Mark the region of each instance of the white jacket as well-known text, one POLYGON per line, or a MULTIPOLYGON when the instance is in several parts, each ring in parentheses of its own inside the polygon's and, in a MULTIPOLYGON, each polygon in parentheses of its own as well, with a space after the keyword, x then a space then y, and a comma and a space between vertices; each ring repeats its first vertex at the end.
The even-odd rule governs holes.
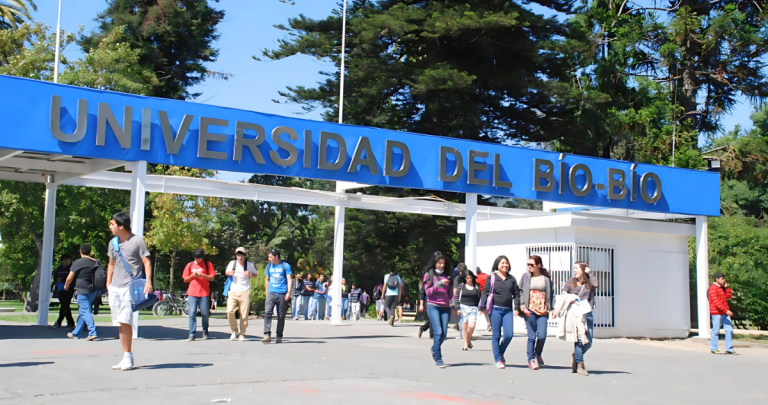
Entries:
POLYGON ((580 341, 584 344, 590 343, 587 334, 587 325, 585 315, 576 315, 575 310, 576 306, 572 305, 579 297, 574 294, 561 294, 556 297, 555 310, 558 320, 557 337, 568 342, 576 342, 580 341))

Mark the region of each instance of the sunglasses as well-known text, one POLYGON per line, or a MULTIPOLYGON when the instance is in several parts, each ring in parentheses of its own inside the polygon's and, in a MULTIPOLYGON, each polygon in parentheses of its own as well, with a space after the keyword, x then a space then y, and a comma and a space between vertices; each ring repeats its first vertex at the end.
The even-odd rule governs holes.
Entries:
POLYGON ((527 266, 529 267, 533 267, 536 265, 534 264, 528 263, 527 266))

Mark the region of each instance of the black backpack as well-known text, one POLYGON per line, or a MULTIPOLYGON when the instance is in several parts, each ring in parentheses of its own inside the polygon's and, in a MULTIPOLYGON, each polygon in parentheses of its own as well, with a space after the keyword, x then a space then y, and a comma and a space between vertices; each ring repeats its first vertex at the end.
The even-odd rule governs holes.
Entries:
POLYGON ((394 274, 390 274, 387 280, 387 281, 386 285, 388 289, 397 289, 398 287, 398 276, 394 274))
POLYGON ((96 267, 93 272, 92 283, 94 290, 99 290, 105 292, 107 288, 107 270, 100 261, 96 260, 96 267))
POLYGON ((382 293, 380 288, 375 288, 373 292, 373 300, 376 301, 380 300, 382 297, 382 293))

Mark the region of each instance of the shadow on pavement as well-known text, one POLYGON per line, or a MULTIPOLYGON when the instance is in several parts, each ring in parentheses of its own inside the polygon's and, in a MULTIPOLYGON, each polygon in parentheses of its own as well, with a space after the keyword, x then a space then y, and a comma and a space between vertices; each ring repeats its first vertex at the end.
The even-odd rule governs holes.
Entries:
POLYGON ((214 364, 208 363, 170 363, 168 364, 163 364, 151 365, 135 367, 135 369, 192 369, 196 368, 209 367, 214 364))
POLYGON ((50 364, 54 364, 54 362, 48 361, 46 362, 24 362, 12 363, 0 364, 0 368, 11 367, 30 367, 44 365, 50 364))
POLYGON ((309 338, 310 337, 293 337, 295 336, 286 337, 286 339, 314 339, 333 340, 356 339, 368 339, 391 338, 406 338, 410 339, 414 338, 410 336, 390 335, 357 335, 353 336, 343 336, 327 337, 317 336, 309 338))
MULTIPOLYGON (((33 325, 0 325, 0 340, 19 339, 67 339, 67 333, 72 330, 66 328, 58 329, 33 325)), ((140 326, 139 331, 139 337, 144 339, 153 340, 186 340, 188 337, 188 331, 184 329, 161 326, 150 325, 148 326, 140 326)), ((97 326, 97 332, 100 340, 106 340, 118 338, 118 331, 116 326, 97 326)), ((210 331, 209 338, 214 339, 229 339, 230 335, 229 333, 210 331)), ((202 337, 202 332, 198 330, 197 337, 202 337)))

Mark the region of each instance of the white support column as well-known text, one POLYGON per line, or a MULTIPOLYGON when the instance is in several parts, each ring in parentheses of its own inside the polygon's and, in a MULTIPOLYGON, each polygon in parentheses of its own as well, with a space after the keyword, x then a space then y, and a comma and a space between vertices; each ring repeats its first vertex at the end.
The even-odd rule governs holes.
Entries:
MULTIPOLYGON (((144 230, 145 197, 146 195, 146 179, 147 161, 138 161, 133 164, 132 171, 130 209, 131 224, 132 232, 136 235, 143 236, 144 230)), ((133 312, 133 338, 138 338, 139 312, 133 312)))
MULTIPOLYGON (((345 214, 345 207, 338 205, 335 208, 334 235, 334 250, 333 273, 333 282, 335 287, 332 288, 332 305, 331 324, 336 325, 341 325, 342 308, 341 295, 341 290, 340 286, 343 275, 344 232, 345 214)), ((342 193, 344 191, 337 186, 337 192, 342 193)))
POLYGON ((466 193, 466 214, 465 249, 465 263, 472 272, 476 272, 477 262, 477 193, 466 193))
POLYGON ((709 283, 708 231, 707 216, 696 216, 696 254, 697 294, 698 338, 710 338, 710 316, 707 292, 710 282, 709 283))
POLYGON ((59 185, 53 182, 53 176, 49 176, 46 185, 43 237, 42 250, 41 271, 40 276, 37 325, 44 326, 48 326, 48 318, 50 298, 50 290, 53 260, 54 241, 56 206, 56 194, 59 185))

